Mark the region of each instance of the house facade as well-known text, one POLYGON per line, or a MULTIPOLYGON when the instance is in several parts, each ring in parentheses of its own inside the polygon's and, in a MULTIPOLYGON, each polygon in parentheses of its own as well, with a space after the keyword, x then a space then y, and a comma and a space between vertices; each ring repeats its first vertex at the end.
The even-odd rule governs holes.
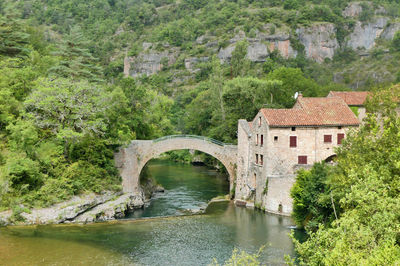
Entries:
POLYGON ((292 109, 261 109, 252 121, 239 120, 238 127, 238 155, 235 198, 240 201, 250 202, 269 212, 285 215, 290 215, 292 211, 292 200, 290 196, 290 190, 295 180, 296 172, 301 168, 310 168, 315 162, 330 161, 335 155, 335 149, 347 135, 348 131, 357 128, 361 122, 341 97, 333 96, 322 98, 310 98, 300 95, 292 109))

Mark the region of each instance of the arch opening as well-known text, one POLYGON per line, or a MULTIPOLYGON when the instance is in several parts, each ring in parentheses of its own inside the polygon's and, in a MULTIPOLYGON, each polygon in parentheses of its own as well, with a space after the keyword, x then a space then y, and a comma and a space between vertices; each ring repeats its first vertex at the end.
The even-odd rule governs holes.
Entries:
POLYGON ((335 154, 331 155, 324 160, 327 164, 328 163, 333 164, 335 161, 337 157, 337 156, 338 155, 335 154))

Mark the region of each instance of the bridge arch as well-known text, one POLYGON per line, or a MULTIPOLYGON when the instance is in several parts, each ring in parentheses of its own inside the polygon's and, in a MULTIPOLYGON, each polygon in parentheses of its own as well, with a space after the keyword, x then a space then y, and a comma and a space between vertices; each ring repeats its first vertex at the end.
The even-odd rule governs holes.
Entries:
POLYGON ((200 136, 190 135, 172 135, 153 140, 134 140, 127 146, 120 149, 115 155, 115 159, 116 165, 120 172, 122 179, 123 190, 125 193, 141 191, 140 190, 139 176, 144 166, 152 159, 166 152, 175 150, 190 149, 197 150, 208 154, 214 157, 222 163, 227 170, 230 177, 230 189, 232 189, 235 178, 236 171, 237 149, 237 145, 226 144, 216 140, 200 136))

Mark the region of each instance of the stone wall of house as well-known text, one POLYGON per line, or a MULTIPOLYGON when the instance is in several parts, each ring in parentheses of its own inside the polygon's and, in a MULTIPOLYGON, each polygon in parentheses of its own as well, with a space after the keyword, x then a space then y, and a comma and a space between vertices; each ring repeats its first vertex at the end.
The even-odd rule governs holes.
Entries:
POLYGON ((237 199, 246 200, 251 194, 251 188, 246 185, 250 182, 249 177, 249 170, 250 164, 249 166, 250 160, 249 162, 250 149, 249 145, 252 134, 249 124, 246 120, 239 120, 238 125, 238 137, 237 164, 236 181, 235 198, 237 199))
POLYGON ((334 148, 338 146, 338 133, 346 134, 354 127, 296 127, 293 132, 291 127, 285 128, 270 128, 264 116, 259 112, 249 126, 244 120, 239 120, 238 133, 238 155, 236 189, 236 199, 254 201, 255 205, 260 207, 271 213, 278 213, 284 215, 290 215, 292 211, 292 200, 290 196, 290 190, 295 180, 297 170, 301 168, 311 168, 313 163, 325 160, 329 157, 335 154, 334 148), (307 156, 307 165, 298 165, 298 156, 301 155, 307 156), (290 147, 290 136, 297 136, 297 147, 290 147), (324 135, 331 135, 331 143, 324 143, 324 135), (261 136, 263 136, 263 143, 261 146, 261 136), (258 163, 256 163, 256 153, 258 156, 258 163), (261 154, 263 157, 263 161, 261 165, 261 154))
POLYGON ((358 118, 360 122, 365 118, 367 114, 366 112, 366 108, 362 106, 363 107, 359 107, 358 110, 358 118))

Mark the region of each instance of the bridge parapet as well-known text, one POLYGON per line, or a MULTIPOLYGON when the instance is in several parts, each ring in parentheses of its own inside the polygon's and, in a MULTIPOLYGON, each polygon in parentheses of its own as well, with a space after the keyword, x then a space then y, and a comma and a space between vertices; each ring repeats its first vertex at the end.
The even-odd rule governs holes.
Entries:
POLYGON ((153 140, 153 142, 158 142, 170 139, 197 139, 202 140, 206 142, 212 143, 221 146, 237 146, 231 143, 226 143, 219 141, 215 139, 202 136, 192 135, 187 135, 183 134, 185 135, 172 135, 166 136, 156 139, 153 140))

